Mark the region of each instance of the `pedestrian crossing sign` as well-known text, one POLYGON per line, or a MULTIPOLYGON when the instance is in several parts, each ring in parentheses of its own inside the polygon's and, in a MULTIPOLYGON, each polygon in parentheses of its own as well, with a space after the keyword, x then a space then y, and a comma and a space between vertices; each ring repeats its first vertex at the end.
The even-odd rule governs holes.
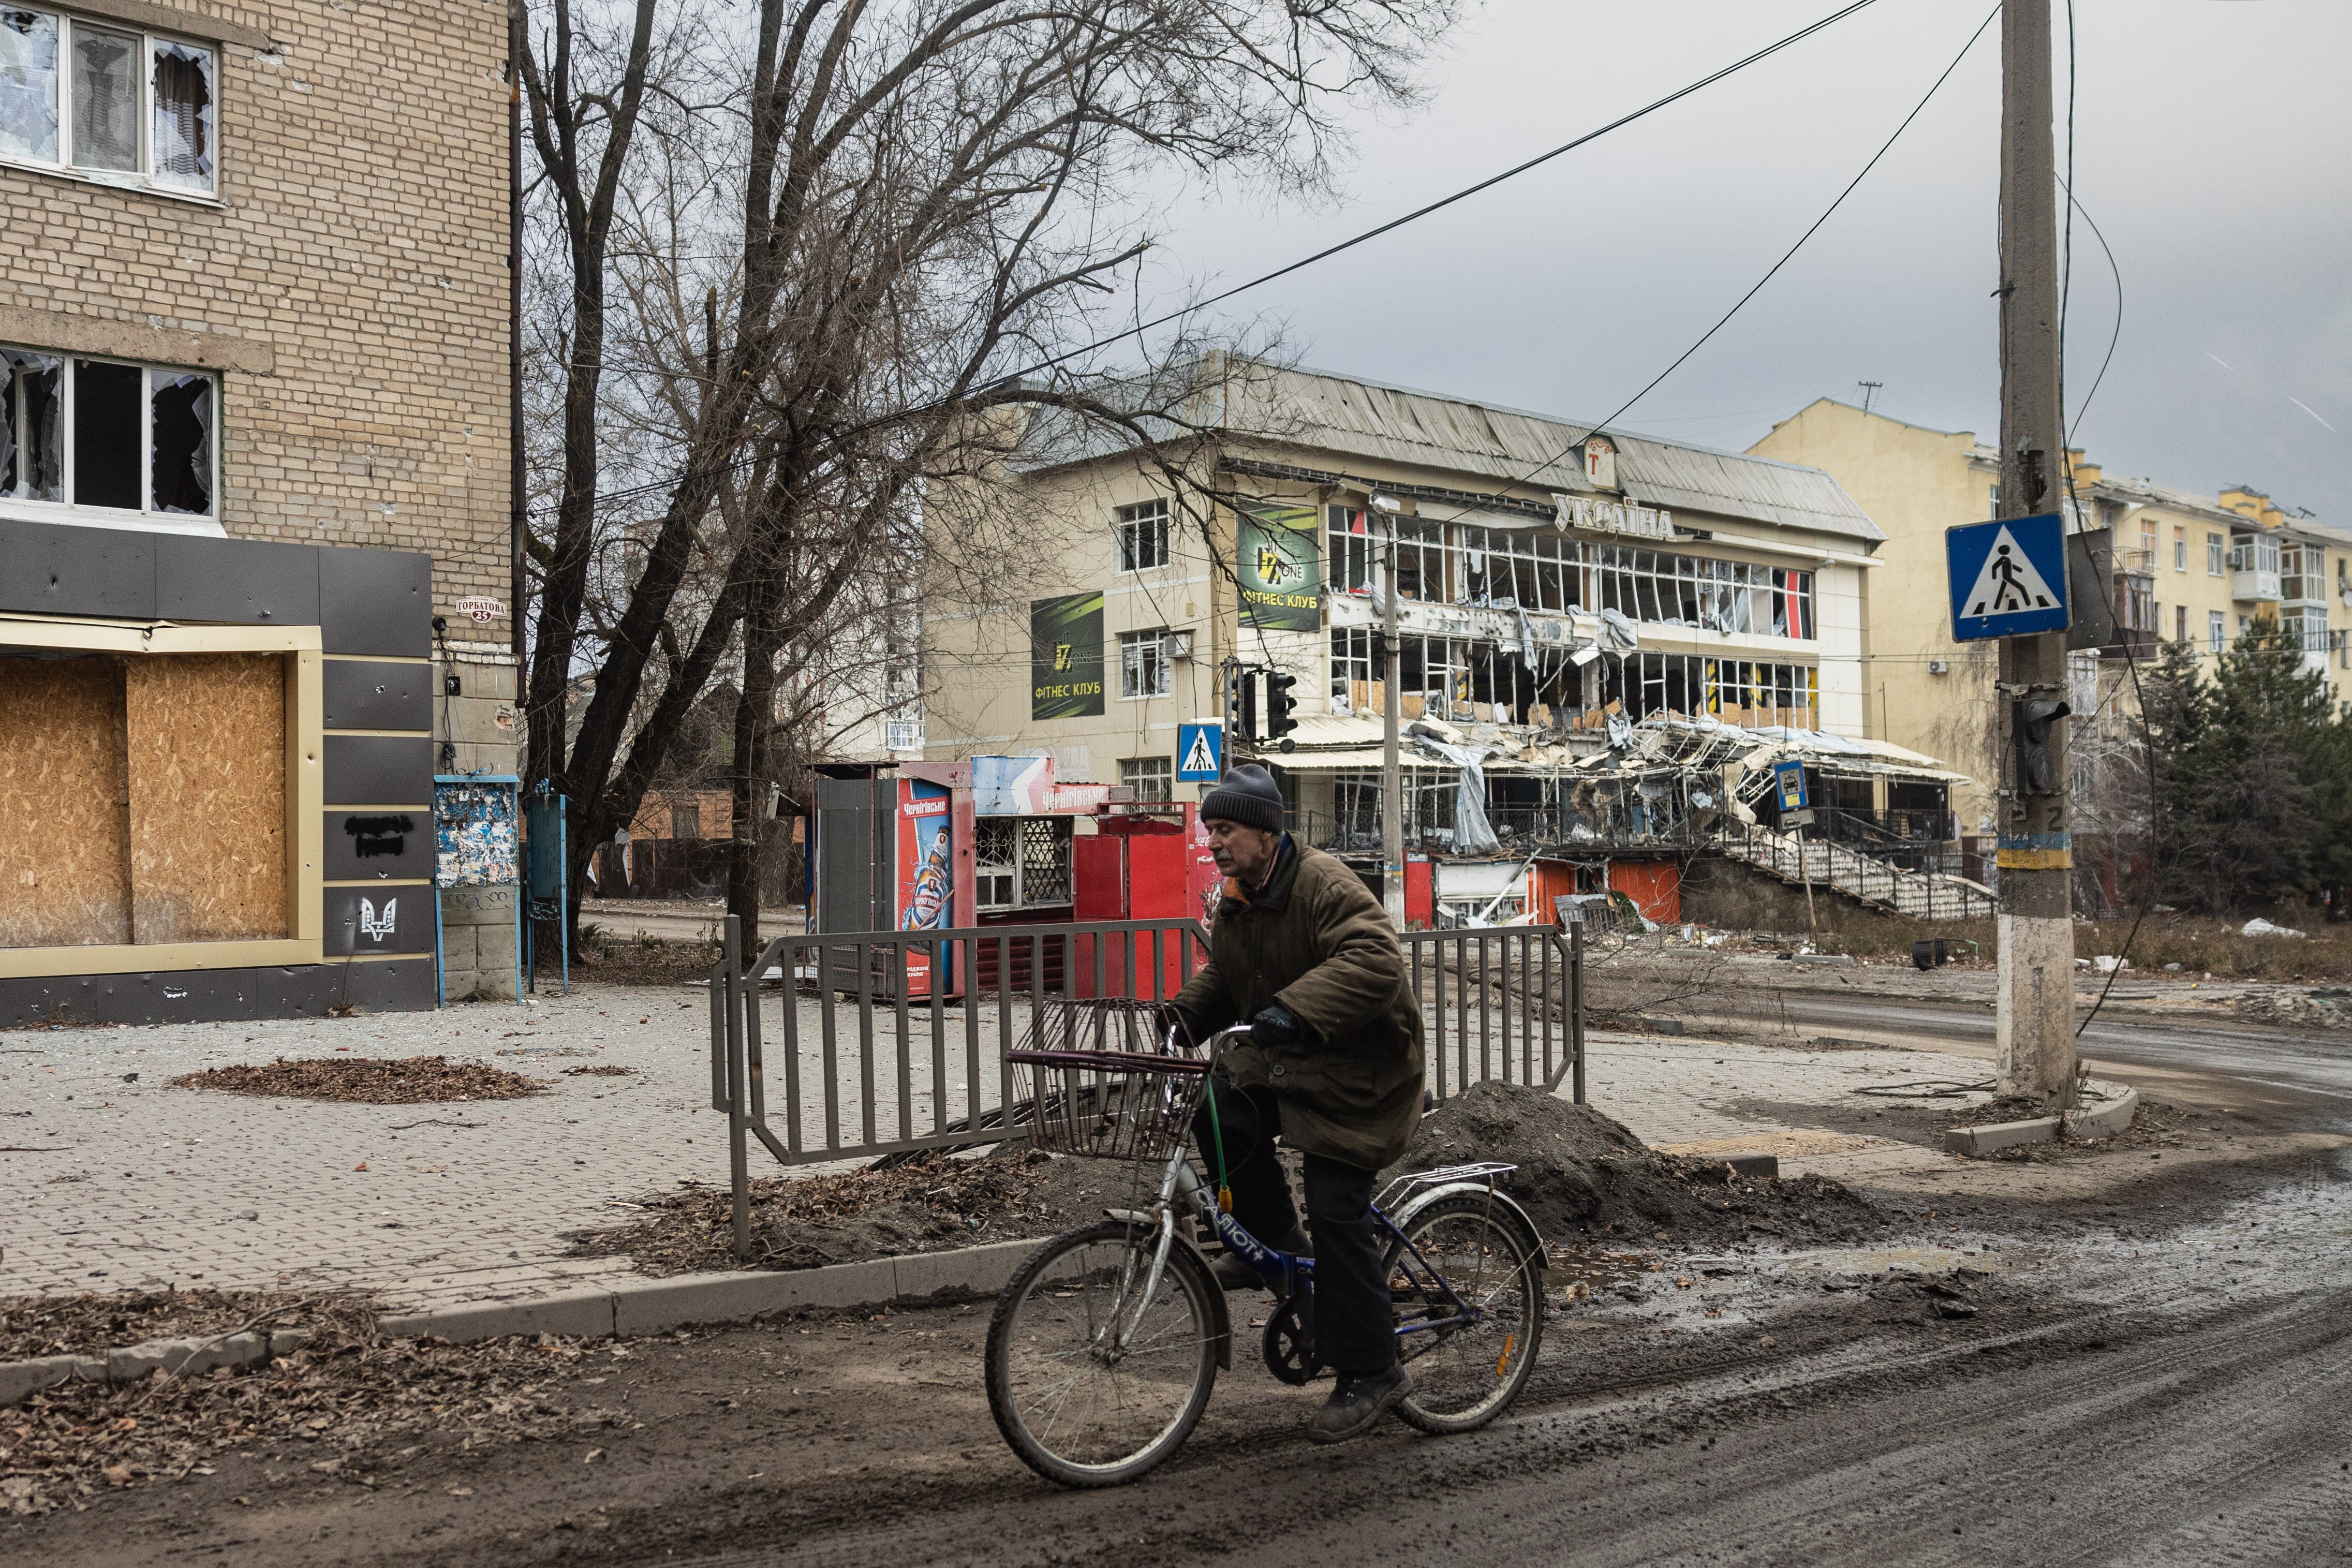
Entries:
POLYGON ((1955 640, 1977 640, 2064 630, 2070 623, 2066 589, 2065 537, 2062 516, 2053 513, 1948 528, 1947 551, 1952 630, 1955 640))
POLYGON ((1179 725, 1179 741, 1175 777, 1179 782, 1213 783, 1222 777, 1222 726, 1209 723, 1183 723, 1179 725))

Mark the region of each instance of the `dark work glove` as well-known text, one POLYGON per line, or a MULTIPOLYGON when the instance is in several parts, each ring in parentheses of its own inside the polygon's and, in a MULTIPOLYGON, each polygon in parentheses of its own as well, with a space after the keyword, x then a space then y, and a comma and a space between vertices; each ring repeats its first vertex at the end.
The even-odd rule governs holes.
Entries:
POLYGON ((1261 1011, 1251 1019, 1253 1043, 1280 1047, 1301 1043, 1308 1036, 1307 1026, 1286 1007, 1277 1004, 1261 1011))
POLYGON ((1152 1010, 1153 1042, 1157 1045, 1165 1040, 1169 1030, 1173 1027, 1177 1032, 1177 1042, 1180 1047, 1191 1047, 1198 1042, 1198 1031, 1193 1022, 1173 1002, 1162 1002, 1152 1010))

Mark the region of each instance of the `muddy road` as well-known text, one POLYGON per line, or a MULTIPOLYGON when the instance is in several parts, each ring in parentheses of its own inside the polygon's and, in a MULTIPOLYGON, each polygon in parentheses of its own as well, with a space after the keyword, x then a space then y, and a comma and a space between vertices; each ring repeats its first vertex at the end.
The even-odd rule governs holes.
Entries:
MULTIPOLYGON (((815 1318, 557 1352, 540 1399, 597 1416, 571 1435, 480 1447, 458 1426, 404 1450, 322 1456, 284 1440, 214 1456, 206 1474, 100 1495, 87 1511, 0 1522, 0 1561, 63 1568, 156 1564, 916 1563, 1376 1563, 1417 1560, 1789 1563, 2339 1562, 2352 1544, 2352 1194, 2332 1152, 2170 1170, 2135 1183, 2130 1202, 2063 1213, 1988 1194, 1942 1211, 1907 1196, 1890 1240, 1867 1249, 1580 1255, 1554 1278, 1588 1277, 1592 1296, 1553 1319, 1536 1377, 1517 1410, 1483 1434, 1436 1440, 1394 1426, 1336 1451, 1305 1444, 1298 1427, 1324 1391, 1275 1385, 1244 1342, 1186 1450, 1143 1484, 1106 1493, 1063 1493, 1029 1475, 997 1438, 979 1382, 985 1303, 854 1319, 815 1318)), ((1237 1329, 1264 1314, 1263 1296, 1236 1296, 1237 1329)))
MULTIPOLYGON (((2144 1068, 2159 1076, 2188 1075, 2228 1082, 2246 1090, 2273 1090, 2297 1108, 2296 1121, 2308 1131, 2352 1131, 2352 1040, 2325 1032, 2184 1022, 2159 1015, 2105 1010, 2080 1037, 2079 1047, 2096 1070, 2144 1068)), ((1910 1046, 1960 1050, 1991 1058, 1996 1035, 1995 1015, 1989 1005, 1838 995, 1830 992, 1785 990, 1779 998, 1789 1025, 1803 1032, 1910 1046)), ((1717 1016, 1697 1003, 1685 1012, 1693 1026, 1703 1029, 1714 1022, 1753 1026, 1753 1020, 1717 1016)), ((2132 1071, 2111 1075, 2137 1082, 2132 1071)))

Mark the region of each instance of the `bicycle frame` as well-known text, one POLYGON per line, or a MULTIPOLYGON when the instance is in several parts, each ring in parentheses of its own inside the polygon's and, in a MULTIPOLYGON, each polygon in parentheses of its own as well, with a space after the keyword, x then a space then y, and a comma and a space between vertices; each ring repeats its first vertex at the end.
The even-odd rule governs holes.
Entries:
MULTIPOLYGON (((1175 1221, 1182 1210, 1211 1228, 1228 1249, 1249 1264, 1277 1295, 1312 1294, 1313 1258, 1266 1246, 1220 1206, 1210 1188, 1192 1169, 1188 1149, 1180 1142, 1165 1166, 1157 1203, 1150 1214, 1156 1233, 1150 1267, 1132 1312, 1114 1311, 1105 1328, 1109 1353, 1119 1354, 1159 1292, 1175 1238, 1175 1221)), ((1427 1297, 1431 1290, 1415 1273, 1416 1265, 1453 1310, 1453 1315, 1399 1324, 1398 1337, 1475 1324, 1486 1313, 1465 1300, 1375 1202, 1369 1207, 1381 1230, 1402 1242, 1412 1261, 1398 1260, 1406 1276, 1427 1297)), ((1134 1253, 1132 1249, 1118 1290, 1123 1300, 1133 1281, 1134 1253)), ((1248 1026, 1235 1026, 1213 1037, 1212 1050, 1223 1039, 1248 1033, 1248 1026)), ((1175 1032, 1171 1029, 1167 1045, 1173 1055, 1175 1032)), ((1213 1093, 1213 1082, 1202 1092, 1213 1093)))

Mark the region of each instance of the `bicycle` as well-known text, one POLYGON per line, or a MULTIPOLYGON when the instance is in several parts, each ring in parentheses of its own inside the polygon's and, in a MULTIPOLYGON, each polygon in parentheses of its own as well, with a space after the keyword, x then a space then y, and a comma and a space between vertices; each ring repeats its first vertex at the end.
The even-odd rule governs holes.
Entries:
MULTIPOLYGON (((1104 1487, 1136 1480, 1177 1452, 1203 1413, 1219 1370, 1232 1367, 1232 1331, 1224 1296, 1190 1231, 1202 1226, 1255 1269, 1277 1298, 1260 1346, 1265 1364, 1282 1382, 1303 1386, 1324 1371, 1315 1350, 1311 1257, 1270 1248, 1236 1222, 1191 1163, 1185 1142, 1223 1042, 1249 1032, 1245 1024, 1214 1037, 1205 1056, 1184 1055, 1171 1028, 1159 1051, 1022 1049, 1007 1055, 1033 1076, 1031 1141, 1042 1150, 1139 1162, 1165 1161, 1156 1203, 1148 1210, 1118 1210, 1049 1239, 1018 1268, 997 1302, 988 1331, 985 1369, 990 1408, 1005 1440, 1030 1468, 1066 1487, 1104 1487)), ((1523 1389, 1541 1344, 1545 1247, 1528 1214, 1495 1184, 1516 1166, 1486 1162, 1398 1176, 1375 1198, 1372 1212, 1382 1233, 1400 1356, 1413 1371, 1413 1389, 1396 1408, 1405 1422, 1432 1435, 1475 1431, 1502 1415, 1523 1389)))

